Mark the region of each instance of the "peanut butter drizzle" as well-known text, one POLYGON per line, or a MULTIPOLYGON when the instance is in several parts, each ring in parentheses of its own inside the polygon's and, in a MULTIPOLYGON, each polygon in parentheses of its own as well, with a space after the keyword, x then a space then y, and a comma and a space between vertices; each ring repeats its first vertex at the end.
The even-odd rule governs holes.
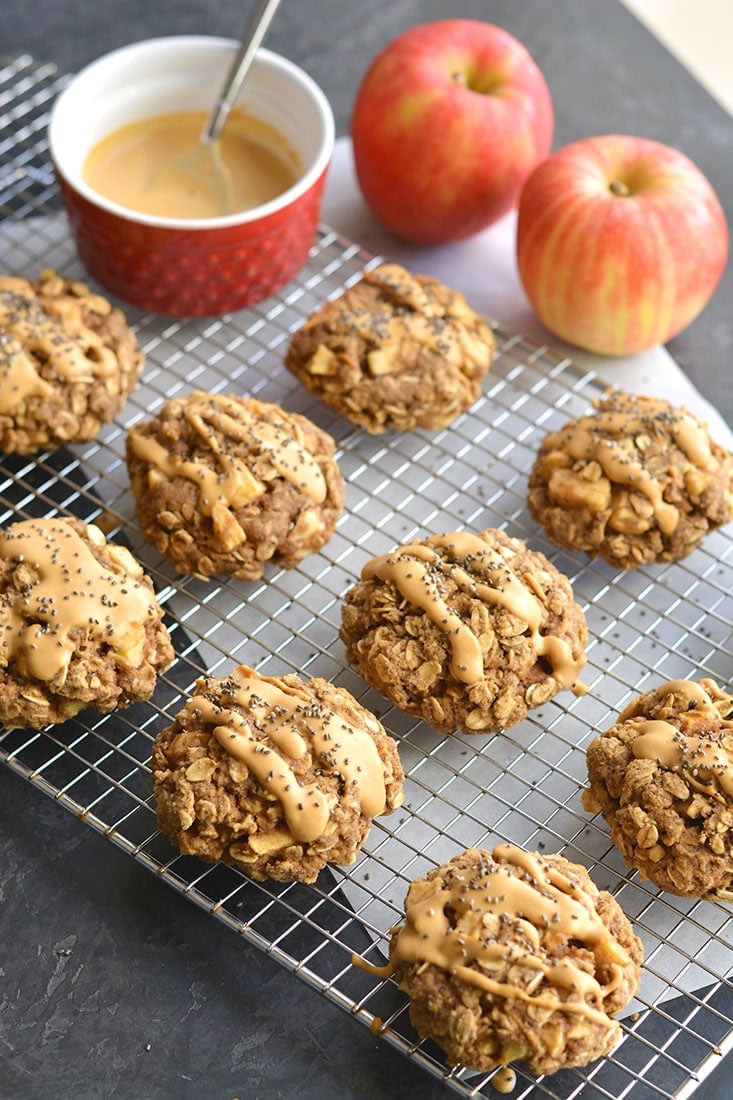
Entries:
MULTIPOLYGON (((90 633, 114 650, 118 641, 136 624, 143 624, 148 617, 157 613, 155 597, 150 589, 122 570, 115 571, 100 564, 89 547, 76 531, 63 520, 30 520, 19 522, 0 534, 0 558, 25 571, 20 590, 11 589, 0 598, 0 647, 7 662, 14 660, 20 672, 48 683, 67 669, 76 647, 72 632, 90 633)), ((90 534, 98 529, 89 526, 90 534)))
MULTIPOLYGON (((733 738, 729 736, 715 738, 704 734, 694 735, 686 734, 669 721, 631 719, 630 723, 637 732, 630 746, 636 758, 654 760, 664 767, 677 773, 693 789, 726 804, 733 798, 733 738)), ((722 719, 711 695, 695 681, 677 680, 665 685, 667 691, 684 694, 696 704, 692 713, 708 718, 721 730, 733 730, 733 721, 722 719)), ((718 688, 718 699, 726 697, 718 688)))
POLYGON ((156 440, 131 428, 129 437, 132 448, 139 457, 156 467, 170 479, 177 476, 187 478, 199 486, 201 509, 209 516, 217 503, 229 507, 252 498, 253 473, 242 459, 228 455, 224 452, 220 438, 249 443, 257 453, 263 456, 281 476, 316 503, 324 502, 327 494, 327 486, 323 473, 314 457, 305 448, 297 425, 293 425, 292 434, 250 412, 240 403, 228 398, 194 391, 186 403, 185 416, 202 442, 215 457, 219 470, 212 469, 202 462, 169 452, 156 440))
POLYGON ((33 395, 47 396, 54 390, 38 372, 32 357, 35 353, 51 374, 69 383, 92 383, 94 379, 112 376, 116 368, 116 358, 97 333, 83 322, 80 303, 48 302, 48 310, 35 296, 31 284, 26 280, 10 276, 0 276, 0 326, 12 340, 7 347, 0 345, 0 378, 2 382, 0 411, 6 412, 16 407, 25 397, 33 395))
POLYGON ((528 625, 538 656, 547 656, 552 666, 552 677, 563 687, 572 687, 582 691, 576 680, 586 660, 584 653, 576 660, 567 642, 554 636, 541 635, 543 605, 531 590, 532 584, 523 582, 510 568, 505 560, 476 535, 464 532, 454 532, 444 535, 432 536, 423 543, 413 543, 390 554, 381 555, 366 564, 362 571, 362 578, 367 580, 375 577, 395 584, 403 598, 422 610, 435 625, 450 636, 452 652, 451 671, 460 682, 475 684, 482 679, 484 672, 483 657, 479 640, 472 630, 448 605, 439 592, 436 573, 445 573, 460 588, 491 604, 499 605, 528 625))
POLYGON ((653 419, 658 418, 679 448, 683 451, 692 464, 702 469, 712 469, 715 463, 710 448, 708 435, 703 425, 683 409, 670 409, 666 402, 650 399, 645 402, 646 414, 637 411, 637 405, 620 400, 610 408, 601 407, 596 414, 583 417, 572 423, 562 435, 564 445, 572 460, 597 461, 605 474, 611 481, 632 487, 647 497, 653 508, 656 521, 663 534, 673 534, 679 521, 679 509, 663 499, 663 487, 660 481, 649 473, 635 455, 635 450, 626 445, 638 433, 644 434, 653 429, 653 419), (605 438, 604 432, 617 438, 605 438))
POLYGON ((501 844, 491 852, 492 866, 485 863, 475 871, 454 874, 450 886, 424 893, 420 899, 406 906, 404 923, 393 940, 389 964, 377 968, 354 958, 355 963, 382 977, 391 976, 400 964, 430 964, 494 995, 521 1000, 536 1007, 573 1012, 605 1025, 610 1021, 603 1008, 606 997, 621 985, 630 956, 615 940, 596 911, 591 895, 538 855, 509 844, 501 844), (604 983, 566 957, 555 962, 545 960, 538 954, 543 929, 554 928, 558 935, 582 942, 587 949, 598 948, 599 957, 608 963, 609 979, 604 983), (543 993, 535 993, 511 983, 497 981, 470 963, 489 971, 513 965, 534 969, 552 987, 543 993), (515 944, 497 942, 487 933, 486 915, 514 921, 517 932, 515 944), (558 993, 567 993, 574 999, 562 1000, 558 993), (513 874, 509 867, 521 870, 521 875, 513 874))
POLYGON ((373 739, 367 732, 356 729, 340 717, 326 710, 305 691, 286 685, 279 679, 262 677, 246 666, 240 666, 231 675, 237 686, 235 701, 247 714, 223 707, 203 695, 195 695, 187 705, 214 726, 213 735, 227 752, 245 764, 264 788, 280 801, 288 828, 296 841, 309 843, 324 835, 330 816, 330 809, 325 795, 315 781, 301 785, 288 761, 302 758, 310 745, 315 766, 324 771, 340 774, 345 784, 354 788, 364 815, 371 818, 383 812, 387 803, 384 767, 373 739))
POLYGON ((21 344, 6 332, 0 330, 0 413, 7 413, 18 407, 28 396, 49 397, 53 392, 53 387, 37 373, 33 361, 21 344))

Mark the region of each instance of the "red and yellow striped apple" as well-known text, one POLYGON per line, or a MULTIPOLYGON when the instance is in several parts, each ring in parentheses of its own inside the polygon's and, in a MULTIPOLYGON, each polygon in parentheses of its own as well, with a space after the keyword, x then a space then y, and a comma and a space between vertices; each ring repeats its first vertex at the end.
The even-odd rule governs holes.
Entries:
POLYGON ((366 202, 378 219, 395 234, 419 244, 436 244, 461 239, 479 232, 516 206, 522 186, 532 169, 550 153, 554 120, 552 99, 543 75, 524 46, 508 32, 487 22, 465 19, 448 19, 412 27, 392 41, 373 61, 359 86, 352 115, 351 132, 357 180, 366 202))
POLYGON ((534 311, 552 333, 583 349, 609 356, 631 355, 667 341, 691 323, 709 301, 722 276, 728 253, 728 230, 724 213, 710 182, 686 155, 657 141, 626 135, 606 135, 579 140, 555 152, 531 173, 520 198, 517 231, 517 259, 520 278, 534 311))

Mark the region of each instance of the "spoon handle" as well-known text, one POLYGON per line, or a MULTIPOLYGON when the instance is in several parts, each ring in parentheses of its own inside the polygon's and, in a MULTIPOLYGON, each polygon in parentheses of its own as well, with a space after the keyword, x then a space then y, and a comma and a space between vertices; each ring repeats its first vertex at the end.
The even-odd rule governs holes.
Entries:
POLYGON ((214 141, 219 135, 229 114, 238 92, 250 68, 257 50, 279 5, 280 0, 258 0, 253 10, 243 36, 241 45, 233 61, 218 98, 203 130, 201 137, 202 141, 214 141))

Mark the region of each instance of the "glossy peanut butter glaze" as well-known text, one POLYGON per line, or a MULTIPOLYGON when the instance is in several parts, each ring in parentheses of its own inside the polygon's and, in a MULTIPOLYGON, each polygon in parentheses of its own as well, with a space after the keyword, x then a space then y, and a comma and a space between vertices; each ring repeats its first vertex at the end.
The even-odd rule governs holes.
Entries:
POLYGON ((629 718, 629 723, 637 733, 630 745, 636 759, 650 759, 679 774, 691 788, 726 804, 733 798, 733 720, 722 719, 714 701, 729 699, 712 681, 705 681, 705 687, 693 681, 677 680, 664 685, 667 692, 685 695, 695 707, 686 714, 694 714, 695 720, 730 733, 718 738, 701 733, 697 735, 685 732, 666 720, 629 718))
POLYGON ((227 453, 227 443, 246 443, 254 455, 264 457, 278 474, 316 503, 322 503, 327 495, 326 480, 317 462, 303 444, 299 427, 295 423, 280 427, 257 415, 257 404, 194 391, 186 402, 184 415, 200 444, 208 452, 209 462, 201 461, 170 452, 154 438, 132 429, 129 434, 130 445, 137 456, 159 470, 167 478, 186 477, 198 486, 202 513, 211 515, 217 505, 228 507, 253 498, 253 485, 256 493, 264 492, 266 486, 257 479, 243 459, 227 453))
POLYGON ((237 686, 235 702, 243 711, 223 707, 204 695, 195 695, 186 705, 214 727, 213 734, 226 752, 243 762, 267 791, 281 803, 288 828, 296 841, 309 843, 323 836, 329 821, 330 809, 323 792, 316 782, 301 784, 289 762, 301 758, 310 750, 315 765, 325 772, 339 773, 345 784, 354 789, 364 815, 371 818, 383 812, 387 803, 384 767, 373 739, 367 731, 354 728, 343 719, 324 709, 308 692, 286 684, 280 679, 262 677, 246 666, 239 666, 231 675, 237 686))
POLYGON ((211 188, 204 169, 186 165, 186 159, 197 150, 206 119, 206 112, 185 111, 142 119, 121 127, 105 137, 92 148, 83 165, 83 177, 86 183, 101 195, 131 210, 154 216, 181 219, 215 218, 225 213, 248 210, 269 202, 290 188, 303 172, 300 158, 281 133, 266 123, 234 108, 215 147, 218 159, 229 176, 232 190, 229 210, 222 210, 217 191, 211 188))
POLYGON ((27 280, 10 276, 0 276, 0 330, 3 334, 0 344, 0 412, 5 413, 15 408, 27 397, 37 395, 43 397, 53 393, 53 387, 37 371, 33 356, 44 363, 50 376, 71 383, 91 383, 94 379, 112 376, 117 368, 115 356, 98 335, 84 323, 79 302, 57 303, 48 307, 57 311, 57 316, 45 309, 27 280))
POLYGON ((676 529, 679 519, 679 509, 663 499, 663 485, 644 465, 640 457, 642 453, 632 445, 636 436, 665 431, 693 465, 703 470, 715 469, 715 461, 711 452, 708 434, 704 426, 683 409, 673 409, 664 401, 651 398, 634 400, 623 394, 611 396, 596 412, 573 421, 561 435, 563 447, 574 461, 597 461, 610 482, 629 486, 645 496, 652 506, 657 523, 663 534, 670 535, 676 529))
POLYGON ((402 964, 433 965, 492 995, 520 1000, 538 1008, 571 1012, 607 1026, 609 1019, 603 1008, 606 998, 625 981, 625 974, 631 960, 598 915, 591 895, 541 855, 504 843, 489 852, 476 852, 476 866, 469 871, 455 871, 446 886, 420 891, 417 900, 405 904, 405 924, 397 929, 392 941, 389 963, 384 967, 372 967, 358 960, 353 961, 378 975, 388 977, 402 964), (597 954, 609 976, 605 982, 575 963, 570 956, 553 960, 542 947, 542 937, 548 928, 597 954), (529 980, 527 988, 492 978, 490 972, 517 966, 537 972, 537 981, 529 980), (512 923, 517 931, 510 943, 496 941, 488 930, 493 917, 512 923), (543 993, 534 991, 542 980, 545 984, 543 993))
POLYGON ((553 677, 561 686, 583 691, 577 680, 586 660, 584 653, 575 659, 569 645, 562 639, 541 633, 544 609, 529 580, 516 575, 502 556, 476 535, 465 532, 454 532, 444 535, 432 536, 423 543, 414 543, 368 562, 362 571, 362 580, 376 578, 393 583, 405 599, 422 610, 437 627, 450 637, 452 653, 451 671, 457 679, 470 685, 481 681, 484 670, 480 641, 470 627, 453 611, 440 593, 440 577, 445 574, 461 589, 490 604, 498 605, 527 624, 538 655, 547 657, 551 664, 553 677))
MULTIPOLYGON (((116 571, 99 563, 88 545, 71 525, 62 520, 22 520, 0 534, 0 558, 15 565, 15 570, 22 573, 17 588, 8 590, 0 599, 0 645, 5 662, 15 661, 21 673, 49 683, 68 667, 77 645, 74 633, 90 634, 115 649, 116 639, 129 634, 131 626, 143 623, 158 612, 153 591, 124 569, 116 571)), ((96 527, 87 526, 92 541, 104 546, 104 537, 96 527)), ((142 571, 122 547, 115 550, 129 558, 130 567, 141 577, 142 571)))

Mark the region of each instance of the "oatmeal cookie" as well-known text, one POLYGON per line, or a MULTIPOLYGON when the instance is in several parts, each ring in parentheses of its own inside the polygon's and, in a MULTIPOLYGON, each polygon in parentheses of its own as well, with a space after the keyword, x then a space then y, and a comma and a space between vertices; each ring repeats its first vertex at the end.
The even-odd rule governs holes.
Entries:
POLYGON ((532 515, 555 544, 602 558, 620 569, 632 569, 647 563, 680 560, 697 547, 707 532, 733 519, 733 456, 712 440, 706 426, 683 408, 674 407, 662 399, 611 392, 595 403, 595 411, 568 423, 563 429, 546 435, 529 478, 528 504, 532 515))
POLYGON ((0 723, 6 727, 37 728, 66 720, 87 707, 104 713, 152 696, 157 675, 172 663, 174 652, 151 581, 127 548, 106 541, 99 528, 71 518, 21 520, 0 531, 0 723))
POLYGON ((407 713, 425 719, 439 732, 448 733, 459 727, 468 733, 484 733, 512 725, 524 718, 529 709, 545 703, 564 688, 584 691, 577 679, 584 665, 587 630, 584 613, 574 601, 570 583, 541 553, 528 549, 521 540, 491 529, 478 533, 456 532, 428 537, 367 562, 359 582, 347 592, 342 610, 341 634, 347 656, 367 682, 407 713))
POLYGON ((520 1059, 537 1075, 585 1064, 611 1051, 621 1036, 618 1022, 611 1017, 624 1008, 638 990, 643 948, 614 897, 594 886, 585 868, 556 854, 542 855, 503 843, 492 850, 469 849, 411 883, 405 900, 405 921, 392 930, 388 965, 375 972, 394 976, 410 998, 410 1018, 419 1035, 439 1043, 451 1065, 461 1064, 482 1073, 520 1059))
POLYGON ((80 281, 65 279, 51 269, 45 270, 34 284, 21 277, 0 275, 0 452, 26 454, 90 440, 117 415, 138 380, 144 362, 138 343, 121 310, 80 281))
POLYGON ((703 897, 733 900, 733 698, 710 679, 671 681, 634 699, 621 714, 616 724, 590 743, 586 755, 590 785, 583 793, 583 803, 588 812, 601 812, 610 826, 612 838, 627 863, 658 887, 682 897, 703 897))
POLYGON ((364 273, 362 280, 312 315, 293 336, 286 357, 286 366, 307 388, 337 412, 373 434, 389 430, 442 429, 478 399, 483 379, 492 361, 496 342, 489 324, 469 306, 462 295, 430 277, 411 274, 397 264, 383 264, 364 273))
POLYGON ((184 706, 171 725, 156 737, 151 762, 159 828, 186 854, 234 865, 254 879, 312 882, 327 863, 346 864, 353 862, 369 831, 373 817, 394 811, 403 801, 403 771, 395 744, 374 716, 358 704, 347 691, 318 678, 305 681, 293 674, 265 678, 247 666, 238 666, 227 679, 201 678, 195 694, 184 706))
POLYGON ((208 394, 196 391, 184 397, 168 400, 155 417, 130 429, 127 441, 127 461, 142 533, 179 572, 205 578, 220 573, 246 582, 261 577, 269 560, 283 568, 294 567, 305 555, 319 550, 331 536, 343 508, 346 489, 335 458, 335 445, 330 436, 304 417, 252 398, 208 394))

